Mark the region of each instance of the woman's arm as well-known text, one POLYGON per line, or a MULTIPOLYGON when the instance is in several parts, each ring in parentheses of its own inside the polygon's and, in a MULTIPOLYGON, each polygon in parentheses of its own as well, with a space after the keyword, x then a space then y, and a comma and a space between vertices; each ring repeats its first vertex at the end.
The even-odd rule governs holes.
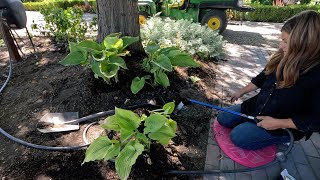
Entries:
POLYGON ((262 120, 258 123, 257 122, 257 126, 259 126, 267 130, 274 130, 284 128, 297 129, 296 125, 294 123, 291 118, 285 119, 279 119, 273 118, 269 116, 257 116, 257 120, 258 119, 262 120))
POLYGON ((241 89, 237 92, 231 95, 231 102, 233 102, 237 100, 245 94, 247 93, 255 90, 259 88, 254 84, 251 81, 249 84, 241 89))
POLYGON ((251 82, 246 86, 241 89, 237 92, 231 95, 231 102, 233 102, 237 100, 245 94, 255 90, 262 87, 262 85, 265 81, 266 80, 265 69, 263 71, 259 73, 256 77, 252 78, 251 82))

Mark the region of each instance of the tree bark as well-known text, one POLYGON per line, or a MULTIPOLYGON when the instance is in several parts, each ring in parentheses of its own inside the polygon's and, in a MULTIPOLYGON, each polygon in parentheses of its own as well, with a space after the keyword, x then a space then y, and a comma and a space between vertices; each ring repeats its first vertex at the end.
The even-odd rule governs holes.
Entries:
MULTIPOLYGON (((132 37, 140 36, 140 27, 138 19, 138 0, 97 0, 98 27, 98 34, 97 41, 102 42, 105 36, 112 33, 116 33, 121 32, 123 36, 134 36, 132 37)), ((135 43, 130 46, 129 49, 132 52, 144 52, 141 42, 135 43)))

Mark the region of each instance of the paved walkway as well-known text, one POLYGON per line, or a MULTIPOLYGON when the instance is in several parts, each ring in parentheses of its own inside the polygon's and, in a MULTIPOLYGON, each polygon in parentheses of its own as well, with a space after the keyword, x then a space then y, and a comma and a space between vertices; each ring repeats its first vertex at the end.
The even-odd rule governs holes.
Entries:
MULTIPOLYGON (((273 180, 280 177, 280 173, 283 169, 287 169, 289 173, 297 180, 313 180, 320 179, 320 135, 318 133, 312 135, 311 140, 305 141, 303 140, 296 142, 285 163, 277 163, 276 165, 260 170, 244 173, 232 174, 212 175, 203 176, 205 180, 210 179, 210 180, 214 179, 239 180, 273 180)), ((253 77, 261 71, 266 63, 269 55, 266 47, 261 47, 249 45, 241 45, 228 43, 225 47, 226 53, 226 61, 219 63, 217 71, 217 91, 222 93, 220 97, 226 97, 231 93, 236 91, 247 84, 251 79, 253 77)), ((209 170, 212 169, 242 169, 247 167, 240 165, 224 155, 215 141, 213 137, 212 128, 210 128, 207 150, 206 164, 205 169, 209 170)), ((238 103, 252 95, 252 93, 242 98, 238 103)), ((226 99, 221 99, 226 103, 226 99)))

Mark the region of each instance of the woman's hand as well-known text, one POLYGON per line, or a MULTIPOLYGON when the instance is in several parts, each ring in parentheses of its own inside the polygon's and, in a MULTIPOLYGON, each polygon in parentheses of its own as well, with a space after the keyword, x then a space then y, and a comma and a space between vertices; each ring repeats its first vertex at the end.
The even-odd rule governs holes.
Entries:
POLYGON ((282 128, 284 128, 283 125, 283 121, 281 119, 277 119, 269 116, 257 116, 256 118, 261 120, 258 124, 257 122, 257 126, 261 127, 267 130, 274 130, 282 128))
POLYGON ((240 91, 231 95, 231 101, 232 103, 236 101, 241 97, 243 96, 243 93, 240 91))
POLYGON ((274 130, 282 128, 286 128, 297 129, 296 125, 293 122, 291 118, 285 119, 278 119, 268 116, 257 116, 256 118, 261 120, 258 124, 257 122, 257 126, 261 127, 267 130, 274 130))

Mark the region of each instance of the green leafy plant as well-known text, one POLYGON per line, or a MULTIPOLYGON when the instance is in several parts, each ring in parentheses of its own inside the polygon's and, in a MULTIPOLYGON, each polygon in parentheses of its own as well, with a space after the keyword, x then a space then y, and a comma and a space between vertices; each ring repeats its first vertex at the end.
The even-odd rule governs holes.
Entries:
POLYGON ((71 65, 81 65, 89 67, 94 73, 95 78, 103 78, 107 83, 111 83, 111 79, 114 78, 116 83, 118 80, 118 72, 120 68, 127 69, 126 63, 122 57, 130 54, 126 49, 129 45, 140 40, 138 37, 134 37, 124 36, 120 38, 120 33, 115 33, 109 35, 105 37, 104 41, 100 44, 94 41, 88 40, 83 41, 77 44, 70 42, 70 53, 61 61, 59 63, 66 66, 71 65))
MULTIPOLYGON (((82 17, 83 16, 83 12, 81 9, 77 8, 68 8, 64 10, 65 9, 59 8, 50 8, 46 9, 41 9, 41 14, 43 14, 45 21, 46 22, 45 27, 41 27, 44 29, 49 30, 50 33, 57 42, 67 43, 69 41, 74 41, 78 42, 85 39, 85 34, 88 30, 88 26, 86 22, 82 17)), ((34 28, 38 28, 35 25, 34 28)))
POLYGON ((118 133, 114 138, 110 139, 106 136, 101 136, 95 140, 93 142, 86 151, 84 163, 89 161, 102 160, 106 161, 115 158, 115 166, 117 173, 121 179, 127 179, 131 171, 132 167, 135 163, 138 157, 145 151, 150 152, 150 144, 154 141, 166 146, 175 135, 177 126, 177 122, 171 119, 169 115, 173 112, 175 105, 173 101, 164 105, 161 109, 150 111, 150 115, 148 116, 144 114, 139 116, 139 115, 131 111, 118 108, 115 108, 115 115, 109 116, 101 126, 103 128, 114 131, 118 133), (142 126, 143 130, 139 131, 142 126))
MULTIPOLYGON (((194 61, 192 57, 189 53, 183 52, 177 48, 173 47, 164 48, 160 48, 160 45, 156 44, 150 44, 145 47, 145 50, 148 55, 148 57, 143 60, 143 67, 146 72, 153 74, 153 82, 148 84, 155 86, 160 85, 166 88, 171 85, 167 74, 167 73, 172 72, 174 66, 187 67, 198 67, 199 65, 194 61)), ((150 74, 142 77, 136 77, 132 80, 131 89, 132 93, 137 94, 144 86, 148 79, 152 82, 150 74)))

